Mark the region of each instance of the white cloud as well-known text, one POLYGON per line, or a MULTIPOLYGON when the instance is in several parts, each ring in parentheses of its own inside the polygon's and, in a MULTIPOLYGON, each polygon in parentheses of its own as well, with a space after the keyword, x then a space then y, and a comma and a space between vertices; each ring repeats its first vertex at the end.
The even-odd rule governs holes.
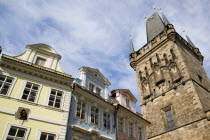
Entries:
MULTIPOLYGON (((146 33, 144 15, 150 16, 153 12, 152 8, 153 2, 148 0, 140 1, 136 0, 126 1, 113 1, 109 0, 105 1, 95 0, 85 0, 81 1, 65 0, 46 0, 41 2, 32 0, 10 1, 0 1, 0 38, 4 53, 11 55, 18 55, 23 52, 26 45, 28 44, 43 43, 51 45, 54 49, 62 55, 61 66, 63 67, 64 71, 78 78, 78 73, 77 69, 82 66, 88 66, 100 69, 113 85, 109 89, 118 88, 129 88, 139 100, 138 96, 135 73, 129 65, 129 34, 132 34, 135 50, 137 50, 146 43, 146 33)), ((181 30, 184 27, 187 33, 195 44, 201 51, 205 58, 204 65, 207 71, 208 75, 210 75, 210 70, 208 69, 210 65, 210 58, 208 55, 210 48, 207 46, 210 39, 209 29, 210 13, 210 5, 208 0, 199 1, 195 0, 187 0, 183 1, 179 0, 164 0, 160 1, 155 1, 156 5, 161 7, 167 17, 174 25, 177 31, 182 35, 181 30)))

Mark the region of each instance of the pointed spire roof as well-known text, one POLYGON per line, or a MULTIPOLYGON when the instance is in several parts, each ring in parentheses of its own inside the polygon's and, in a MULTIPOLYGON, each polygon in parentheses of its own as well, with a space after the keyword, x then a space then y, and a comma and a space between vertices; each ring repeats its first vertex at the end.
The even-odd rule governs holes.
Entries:
POLYGON ((163 31, 165 26, 164 23, 158 14, 156 12, 154 13, 153 14, 153 15, 147 19, 146 24, 147 38, 147 42, 151 41, 151 40, 163 31))
POLYGON ((195 46, 189 37, 186 35, 187 41, 189 44, 195 48, 197 48, 195 46))
POLYGON ((169 24, 170 24, 170 23, 166 17, 163 12, 161 12, 162 14, 162 18, 165 25, 165 26, 169 24))
POLYGON ((135 52, 132 40, 131 35, 130 36, 130 53, 135 53, 135 52))

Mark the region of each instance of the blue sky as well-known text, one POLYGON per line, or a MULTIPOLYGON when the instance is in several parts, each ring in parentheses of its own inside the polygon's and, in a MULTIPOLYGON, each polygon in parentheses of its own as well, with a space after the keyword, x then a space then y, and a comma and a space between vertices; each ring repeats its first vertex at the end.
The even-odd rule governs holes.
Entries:
MULTIPOLYGON (((41 1, 35 0, 0 0, 0 44, 3 49, 3 53, 10 55, 18 55, 25 51, 25 46, 29 44, 44 43, 53 47, 56 51, 62 55, 61 64, 64 71, 74 77, 79 77, 78 67, 87 66, 100 69, 112 84, 109 91, 119 88, 128 88, 139 100, 135 74, 129 63, 129 34, 132 34, 135 50, 137 50, 146 43, 146 30, 144 14, 148 17, 154 12, 152 8, 153 3, 157 7, 161 7, 169 20, 175 27, 176 31, 185 38, 185 33, 181 32, 183 27, 193 42, 200 50, 204 57, 204 67, 209 77, 210 73, 210 58, 209 54, 210 50, 209 44, 210 36, 210 4, 209 0, 141 0, 58 0, 45 0, 41 1)), ((140 104, 138 100, 137 107, 140 104)))

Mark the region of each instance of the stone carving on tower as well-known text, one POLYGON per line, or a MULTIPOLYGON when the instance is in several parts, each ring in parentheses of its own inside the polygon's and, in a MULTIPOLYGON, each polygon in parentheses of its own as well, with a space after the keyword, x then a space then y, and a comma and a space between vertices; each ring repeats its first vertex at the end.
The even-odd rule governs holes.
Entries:
POLYGON ((148 138, 156 140, 159 139, 163 140, 174 139, 191 139, 192 137, 196 139, 202 139, 206 140, 210 138, 210 82, 202 65, 203 63, 203 57, 198 49, 192 42, 188 36, 186 40, 179 35, 163 13, 161 18, 156 11, 153 15, 146 20, 147 44, 138 50, 136 51, 131 50, 130 59, 130 65, 135 70, 137 78, 137 83, 139 88, 139 92, 143 116, 151 122, 147 129, 148 138))

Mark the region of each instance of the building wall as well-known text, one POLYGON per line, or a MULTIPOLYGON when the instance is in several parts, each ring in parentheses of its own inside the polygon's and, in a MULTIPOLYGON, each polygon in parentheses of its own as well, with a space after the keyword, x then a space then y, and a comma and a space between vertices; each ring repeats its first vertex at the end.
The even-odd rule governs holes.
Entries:
MULTIPOLYGON (((78 97, 78 96, 73 93, 72 95, 71 102, 71 107, 70 111, 68 132, 67 136, 67 140, 72 140, 71 138, 77 133, 82 134, 81 138, 82 137, 85 140, 89 140, 91 136, 91 131, 94 130, 98 132, 99 134, 107 137, 113 140, 117 139, 116 138, 115 131, 115 123, 114 112, 110 110, 109 112, 111 113, 111 131, 108 131, 103 128, 103 123, 102 116, 103 111, 104 111, 109 108, 99 104, 96 104, 100 111, 100 114, 99 127, 92 124, 87 119, 87 117, 91 117, 90 116, 90 109, 92 104, 90 100, 92 99, 85 98, 84 101, 87 101, 88 105, 87 107, 86 105, 86 115, 88 114, 89 114, 86 118, 86 120, 84 121, 80 119, 75 116, 76 103, 77 103, 76 101, 78 97), (71 127, 73 125, 74 125, 78 126, 82 128, 86 131, 86 134, 85 134, 80 131, 73 130, 71 127)), ((103 102, 105 101, 100 101, 103 102)))

